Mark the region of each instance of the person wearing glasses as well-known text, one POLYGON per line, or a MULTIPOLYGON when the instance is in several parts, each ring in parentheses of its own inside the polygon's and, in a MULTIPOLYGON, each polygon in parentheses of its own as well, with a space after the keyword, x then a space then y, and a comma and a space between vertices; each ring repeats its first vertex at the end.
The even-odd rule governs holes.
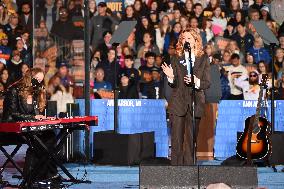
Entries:
POLYGON ((244 100, 258 100, 260 88, 259 83, 259 72, 256 70, 249 72, 248 77, 247 75, 243 75, 239 77, 234 79, 234 83, 236 87, 241 88, 244 96, 244 100))
POLYGON ((9 23, 3 26, 4 28, 4 33, 7 34, 9 40, 8 45, 8 46, 12 48, 16 46, 17 41, 16 38, 21 35, 22 31, 23 31, 23 27, 19 24, 19 19, 18 14, 14 13, 15 14, 11 14, 9 18, 9 23))
POLYGON ((50 33, 56 37, 59 37, 60 39, 71 40, 78 39, 82 39, 83 37, 83 30, 79 29, 80 28, 75 27, 72 21, 69 16, 68 10, 64 7, 61 7, 59 10, 59 20, 54 23, 51 29, 50 33))

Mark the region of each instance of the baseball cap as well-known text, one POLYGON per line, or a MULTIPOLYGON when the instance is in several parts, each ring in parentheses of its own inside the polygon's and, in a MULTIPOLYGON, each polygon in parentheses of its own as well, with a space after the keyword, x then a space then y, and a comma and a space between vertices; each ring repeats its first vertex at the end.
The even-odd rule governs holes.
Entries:
POLYGON ((268 6, 263 6, 260 10, 260 11, 265 10, 267 12, 269 12, 269 10, 268 6))
POLYGON ((126 72, 122 72, 119 76, 119 78, 121 78, 125 76, 129 78, 129 76, 126 72))
POLYGON ((249 73, 256 73, 257 75, 261 74, 256 70, 254 70, 249 73))
POLYGON ((60 62, 59 67, 59 68, 62 67, 67 67, 68 69, 68 65, 67 62, 64 61, 60 62))
POLYGON ((155 66, 151 68, 151 72, 160 72, 161 70, 161 69, 155 66))
POLYGON ((5 33, 1 32, 0 35, 0 40, 4 39, 8 39, 8 37, 5 33))
POLYGON ((98 6, 105 7, 108 5, 104 2, 100 2, 98 5, 98 6))

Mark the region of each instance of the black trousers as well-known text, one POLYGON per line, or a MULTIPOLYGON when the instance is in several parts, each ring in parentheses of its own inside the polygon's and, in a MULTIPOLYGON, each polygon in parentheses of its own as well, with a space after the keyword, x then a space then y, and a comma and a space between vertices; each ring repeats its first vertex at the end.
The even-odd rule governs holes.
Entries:
POLYGON ((195 134, 193 133, 192 128, 192 116, 190 111, 189 111, 183 116, 179 116, 171 114, 170 116, 171 128, 171 164, 174 165, 192 165, 193 163, 193 152, 194 148, 193 141, 193 137, 197 138, 198 134, 200 119, 201 118, 195 118, 195 134))
MULTIPOLYGON (((36 146, 33 147, 37 148, 36 151, 32 150, 31 147, 28 148, 26 154, 24 169, 24 175, 27 179, 28 182, 40 181, 43 180, 48 179, 56 175, 57 175, 58 171, 57 170, 57 166, 48 158, 48 154, 44 151, 43 152, 42 148, 37 145, 37 143, 32 144, 36 146), (43 161, 43 162, 39 168, 36 167, 37 163, 41 161, 43 161), (32 171, 36 171, 36 175, 31 175, 32 171), (37 149, 42 149, 40 150, 37 149)), ((49 150, 54 148, 56 144, 56 137, 54 132, 52 131, 46 131, 41 134, 37 135, 39 137, 49 150)))

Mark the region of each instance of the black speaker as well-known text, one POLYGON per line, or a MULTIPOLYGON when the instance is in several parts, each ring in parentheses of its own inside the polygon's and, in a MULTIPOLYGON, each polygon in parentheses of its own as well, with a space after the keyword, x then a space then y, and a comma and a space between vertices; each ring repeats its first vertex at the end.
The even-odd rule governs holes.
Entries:
POLYGON ((77 103, 67 103, 66 106, 67 112, 69 117, 72 116, 78 116, 80 115, 79 110, 79 104, 77 103))
POLYGON ((47 101, 47 107, 46 116, 49 117, 56 117, 57 115, 57 101, 47 101))
POLYGON ((274 131, 274 132, 271 136, 272 149, 272 153, 269 159, 269 163, 272 165, 280 165, 280 164, 284 165, 284 149, 282 145, 284 144, 284 132, 276 131, 274 131))
POLYGON ((225 183, 233 188, 244 189, 257 188, 258 184, 257 175, 257 167, 244 167, 222 166, 145 166, 141 165, 140 168, 140 188, 152 188, 150 189, 163 188, 171 189, 178 188, 184 188, 205 189, 209 184, 220 183, 225 183))
POLYGON ((140 161, 142 160, 146 160, 150 158, 154 158, 155 156, 155 144, 154 139, 155 141, 154 132, 144 132, 139 134, 140 136, 141 149, 140 152, 140 161))
MULTIPOLYGON (((86 161, 84 151, 84 149, 82 153, 82 151, 80 143, 81 137, 81 130, 74 130, 69 138, 70 142, 70 157, 69 162, 84 162, 86 161)), ((67 110, 68 116, 79 116, 80 114, 79 104, 77 103, 67 103, 67 110)))
POLYGON ((196 166, 149 166, 145 165, 147 166, 140 166, 140 173, 139 177, 140 181, 140 189, 156 189, 165 188, 169 189, 180 188, 198 188, 198 167, 196 166))
POLYGON ((138 164, 144 159, 149 159, 154 157, 155 150, 154 137, 154 132, 141 133, 137 134, 119 134, 111 132, 99 132, 94 134, 94 162, 100 164, 124 165, 131 165, 138 164))

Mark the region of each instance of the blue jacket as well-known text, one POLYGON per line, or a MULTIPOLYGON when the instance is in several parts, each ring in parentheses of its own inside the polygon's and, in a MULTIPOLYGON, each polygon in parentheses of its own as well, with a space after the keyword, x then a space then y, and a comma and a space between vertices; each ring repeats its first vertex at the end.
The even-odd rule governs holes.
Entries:
MULTIPOLYGON (((205 46, 208 42, 206 38, 206 32, 202 31, 201 33, 200 31, 200 35, 202 39, 202 45, 205 46)), ((214 38, 213 37, 213 39, 214 39, 214 38)))
POLYGON ((230 90, 229 81, 227 77, 228 76, 225 76, 222 72, 220 77, 221 83, 221 87, 222 95, 221 100, 225 100, 229 99, 229 98, 231 94, 230 90))
POLYGON ((249 52, 253 55, 255 62, 258 63, 260 61, 265 61, 266 64, 269 64, 271 61, 271 57, 267 49, 263 48, 263 47, 258 49, 253 47, 252 47, 247 51, 249 52))
POLYGON ((249 48, 250 49, 253 45, 254 39, 253 35, 252 35, 248 33, 243 37, 241 37, 238 33, 234 33, 236 34, 232 35, 232 40, 235 40, 237 43, 240 49, 243 53, 247 52, 249 48))
POLYGON ((4 58, 6 61, 10 59, 12 53, 12 49, 10 47, 6 46, 0 46, 0 58, 4 58))
MULTIPOLYGON (((163 53, 167 54, 169 46, 170 46, 171 40, 171 35, 172 34, 168 33, 165 35, 164 44, 163 53)), ((174 33, 174 36, 177 41, 179 37, 179 33, 174 33)))
POLYGON ((106 81, 100 82, 96 82, 95 80, 94 85, 94 89, 100 90, 98 89, 112 90, 112 86, 111 83, 110 83, 106 81))

